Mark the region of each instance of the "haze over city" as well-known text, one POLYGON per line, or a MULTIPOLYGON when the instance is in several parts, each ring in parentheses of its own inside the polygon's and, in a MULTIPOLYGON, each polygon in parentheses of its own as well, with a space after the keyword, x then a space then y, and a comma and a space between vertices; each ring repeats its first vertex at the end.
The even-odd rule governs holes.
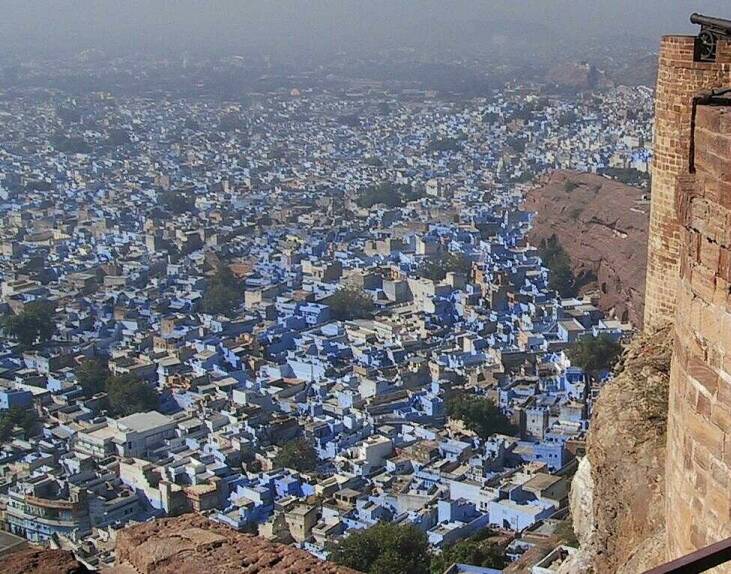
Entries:
POLYGON ((255 50, 286 56, 303 52, 324 58, 331 51, 368 52, 385 48, 412 47, 433 54, 445 49, 465 53, 475 51, 483 55, 497 44, 515 47, 514 57, 521 57, 517 50, 530 51, 530 45, 590 48, 592 43, 622 38, 654 45, 662 33, 692 31, 687 18, 689 12, 722 13, 727 4, 725 0, 688 1, 684 0, 584 0, 495 0, 483 1, 459 0, 447 2, 436 0, 313 0, 295 1, 223 0, 212 3, 197 0, 108 2, 103 0, 36 0, 29 2, 18 0, 3 0, 0 27, 4 48, 17 56, 36 53, 47 55, 96 48, 115 54, 152 52, 169 54, 181 50, 202 54, 221 51, 255 50))

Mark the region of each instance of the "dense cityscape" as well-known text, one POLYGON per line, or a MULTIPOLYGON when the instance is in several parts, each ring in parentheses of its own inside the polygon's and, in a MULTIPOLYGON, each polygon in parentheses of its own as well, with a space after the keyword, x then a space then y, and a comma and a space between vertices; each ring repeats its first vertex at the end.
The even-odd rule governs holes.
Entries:
MULTIPOLYGON (((577 455, 582 455, 593 402, 632 324, 598 310, 595 297, 579 295, 575 278, 566 277, 561 244, 531 245, 526 238, 534 214, 522 210, 523 195, 537 177, 559 168, 589 171, 647 186, 653 94, 649 88, 615 86, 591 93, 553 95, 538 85, 509 85, 475 98, 442 98, 427 89, 390 90, 372 81, 337 90, 295 87, 250 95, 237 101, 194 96, 152 98, 96 92, 74 97, 57 90, 18 89, 0 100, 0 272, 4 336, 0 341, 1 506, 6 530, 34 542, 72 550, 91 569, 113 564, 115 531, 132 523, 195 511, 238 530, 298 546, 323 559, 350 533, 382 522, 419 528, 438 557, 489 532, 495 551, 475 566, 501 567, 521 556, 539 540, 567 527, 567 497, 577 455)), ((443 572, 451 561, 431 563, 443 572)))

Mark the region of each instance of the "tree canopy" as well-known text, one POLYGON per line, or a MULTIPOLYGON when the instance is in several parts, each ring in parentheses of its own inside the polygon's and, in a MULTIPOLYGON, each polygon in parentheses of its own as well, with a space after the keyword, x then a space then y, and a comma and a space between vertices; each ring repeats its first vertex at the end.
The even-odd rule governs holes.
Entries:
POLYGON ((275 466, 279 468, 290 468, 302 472, 309 472, 314 471, 317 467, 319 460, 314 448, 305 438, 300 438, 293 441, 289 441, 283 445, 274 460, 275 466))
POLYGON ((361 290, 353 287, 347 287, 338 290, 326 300, 331 312, 332 318, 336 320, 343 320, 343 321, 366 318, 370 317, 374 309, 374 304, 372 298, 368 294, 361 290))
MULTIPOLYGON (((506 559, 503 550, 497 545, 487 540, 480 534, 448 546, 439 554, 433 557, 431 563, 431 574, 443 574, 451 565, 456 563, 501 570, 506 566, 506 559)), ((485 534, 489 536, 493 533, 488 529, 485 534)))
POLYGON ((37 300, 26 304, 22 312, 4 319, 4 327, 10 337, 15 339, 24 347, 30 347, 37 343, 44 343, 50 340, 56 330, 53 316, 55 309, 52 303, 46 300, 37 300))
POLYGON ((577 296, 578 290, 578 285, 571 266, 571 260, 556 236, 552 235, 550 238, 542 240, 539 249, 539 253, 544 265, 550 270, 549 279, 549 288, 558 292, 560 296, 565 298, 577 296))
POLYGON ((57 134, 51 137, 50 142, 57 152, 69 154, 86 154, 91 153, 93 147, 80 136, 69 136, 62 134, 57 134))
POLYGON ((232 315, 241 303, 242 299, 240 287, 238 282, 231 270, 223 265, 211 279, 207 288, 204 294, 202 304, 204 312, 211 314, 219 314, 232 315))
POLYGON ((131 142, 131 137, 130 133, 127 129, 121 128, 113 128, 109 130, 108 137, 106 141, 107 145, 116 147, 127 144, 131 142))
POLYGON ((239 130, 245 127, 244 121, 239 113, 234 111, 228 112, 221 115, 218 128, 220 131, 227 132, 239 130))
POLYGON ((424 260, 420 266, 418 271, 421 276, 434 281, 440 281, 444 279, 449 272, 454 272, 469 275, 471 270, 472 262, 468 257, 463 254, 457 253, 445 253, 424 260))
POLYGON ((390 182, 382 182, 382 183, 364 188, 360 193, 356 201, 357 205, 364 208, 370 208, 378 204, 383 204, 389 207, 401 207, 406 203, 422 197, 422 194, 412 188, 412 186, 407 184, 397 184, 390 182))
POLYGON ((96 357, 85 360, 79 364, 75 370, 76 377, 79 384, 88 396, 101 392, 105 390, 107 381, 111 376, 105 360, 96 357))
POLYGON ((429 145, 429 151, 436 152, 459 151, 461 148, 461 144, 464 138, 448 137, 438 138, 431 141, 429 145))
POLYGON ((423 574, 429 572, 431 555, 426 534, 414 525, 408 524, 403 525, 388 523, 380 523, 369 528, 352 533, 334 547, 329 558, 338 564, 369 574, 423 574))
POLYGON ((161 206, 171 213, 178 215, 195 210, 195 203, 193 198, 188 194, 183 192, 170 190, 159 193, 159 199, 161 206))
POLYGON ((586 336, 581 338, 567 349, 567 355, 573 364, 580 367, 592 376, 596 377, 600 371, 611 369, 616 363, 622 352, 622 345, 614 340, 608 335, 603 333, 596 337, 586 336))
POLYGON ((159 394, 154 388, 130 374, 120 375, 112 375, 108 368, 107 361, 100 357, 94 357, 83 360, 76 368, 75 373, 79 384, 87 396, 91 396, 101 392, 107 392, 107 397, 105 406, 111 416, 125 416, 135 413, 159 409, 159 394))
POLYGON ((9 439, 15 426, 20 426, 23 430, 26 438, 32 435, 38 423, 37 417, 35 413, 32 409, 27 409, 15 407, 0 413, 0 441, 5 441, 9 439))
POLYGON ((486 439, 495 434, 513 435, 518 431, 515 427, 491 399, 477 396, 458 395, 447 402, 447 412, 450 417, 461 420, 468 429, 478 434, 481 438, 486 439))
POLYGON ((108 378, 106 382, 106 389, 108 396, 108 406, 110 413, 114 416, 125 416, 139 412, 159 409, 159 396, 156 390, 143 381, 137 379, 130 375, 121 375, 108 378))

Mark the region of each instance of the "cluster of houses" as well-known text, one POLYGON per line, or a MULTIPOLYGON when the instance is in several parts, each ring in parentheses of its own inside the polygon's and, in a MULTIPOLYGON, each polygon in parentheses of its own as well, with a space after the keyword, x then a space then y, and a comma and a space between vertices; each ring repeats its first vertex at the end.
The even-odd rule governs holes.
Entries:
POLYGON ((579 339, 604 334, 618 341, 631 327, 603 314, 590 297, 563 299, 548 286, 550 272, 525 237, 534 215, 522 211, 523 177, 557 167, 646 169, 647 110, 652 100, 643 90, 616 89, 593 100, 566 103, 508 91, 488 100, 457 103, 292 93, 257 101, 248 108, 205 101, 145 100, 94 94, 78 102, 34 95, 0 102, 3 138, 16 143, 0 148, 0 314, 19 317, 38 300, 51 302, 53 335, 25 346, 6 327, 0 338, 0 418, 18 410, 36 413, 35 429, 11 428, 0 449, 0 522, 5 530, 33 541, 72 549, 90 568, 112 562, 115 532, 129 523, 190 512, 327 557, 329 545, 354 531, 384 521, 416 524, 438 550, 489 527, 511 535, 508 554, 515 559, 533 545, 537 530, 565 517, 570 476, 582 449, 597 385, 564 352, 579 339), (111 377, 144 382, 157 396, 156 409, 113 415, 104 389, 89 394, 78 382, 79 367, 89 360, 104 363, 111 377), (454 396, 491 400, 512 423, 512 433, 481 436, 448 411, 454 396), (315 465, 281 464, 282 452, 301 444, 316 458, 315 465), (224 308, 212 302, 221 275, 228 278, 224 308), (71 107, 79 114, 72 122, 58 111, 71 107), (48 138, 63 129, 65 141, 48 138))

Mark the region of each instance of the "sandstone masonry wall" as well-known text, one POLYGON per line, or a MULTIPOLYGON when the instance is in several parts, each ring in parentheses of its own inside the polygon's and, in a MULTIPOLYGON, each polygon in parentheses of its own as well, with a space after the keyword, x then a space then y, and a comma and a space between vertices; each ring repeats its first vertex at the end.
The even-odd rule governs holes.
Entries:
MULTIPOLYGON (((668 559, 672 559, 731 536, 731 102, 726 105, 698 105, 695 117, 695 173, 679 176, 671 189, 667 173, 684 166, 675 163, 686 143, 671 138, 661 145, 659 191, 656 230, 666 234, 656 239, 655 262, 671 273, 669 259, 658 259, 657 245, 662 245, 665 253, 678 248, 679 277, 674 298, 677 304, 674 327, 675 337, 671 369, 666 467, 666 515, 668 559), (675 146, 676 155, 669 157, 663 146, 675 146), (671 215, 677 213, 677 226, 671 226, 671 215), (673 194, 675 201, 673 205, 666 204, 673 194)), ((680 104, 676 113, 683 126, 678 132, 684 138, 690 136, 691 119, 680 104)), ((667 288, 650 313, 668 312, 672 302, 667 288)), ((696 72, 690 69, 687 73, 697 80, 696 72)), ((679 93, 686 94, 686 87, 678 86, 679 93)), ((731 572, 731 566, 714 571, 731 572)), ((648 283, 648 297, 652 288, 648 283)))
POLYGON ((672 320, 675 311, 680 245, 680 229, 675 208, 678 183, 678 176, 688 172, 690 156, 692 100, 701 91, 731 84, 731 42, 721 43, 718 47, 716 62, 695 62, 695 37, 668 36, 663 38, 660 54, 656 96, 654 153, 652 191, 645 306, 645 328, 652 330, 672 320))

